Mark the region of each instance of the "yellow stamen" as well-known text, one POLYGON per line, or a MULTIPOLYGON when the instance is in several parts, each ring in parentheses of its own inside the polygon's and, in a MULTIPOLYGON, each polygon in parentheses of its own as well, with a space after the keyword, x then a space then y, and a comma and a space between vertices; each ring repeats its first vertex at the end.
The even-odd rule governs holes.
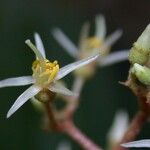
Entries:
POLYGON ((33 62, 32 67, 33 73, 33 77, 36 81, 37 84, 43 87, 45 87, 49 86, 49 84, 53 81, 57 74, 59 70, 59 66, 57 61, 51 62, 49 60, 45 59, 44 61, 36 60, 33 62))

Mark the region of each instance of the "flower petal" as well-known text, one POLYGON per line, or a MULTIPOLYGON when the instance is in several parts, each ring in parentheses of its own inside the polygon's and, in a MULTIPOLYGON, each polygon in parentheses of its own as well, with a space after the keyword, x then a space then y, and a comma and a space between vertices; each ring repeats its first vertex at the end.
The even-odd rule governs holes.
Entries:
POLYGON ((110 143, 114 143, 115 144, 119 142, 120 142, 120 141, 123 137, 125 133, 127 130, 129 122, 129 117, 127 112, 123 110, 118 110, 120 111, 117 111, 114 118, 113 123, 109 131, 107 136, 110 143))
POLYGON ((96 29, 95 34, 96 37, 102 40, 104 40, 106 35, 106 24, 105 19, 103 15, 97 15, 95 18, 96 29))
POLYGON ((60 143, 59 143, 57 147, 57 150, 71 150, 72 148, 71 149, 71 145, 68 141, 64 141, 60 143))
POLYGON ((88 38, 89 34, 89 30, 90 26, 89 22, 85 22, 82 26, 80 34, 79 45, 79 50, 80 50, 84 49, 85 45, 85 40, 88 38))
POLYGON ((150 139, 146 139, 144 140, 140 140, 126 143, 120 145, 127 148, 134 147, 138 148, 141 147, 145 147, 150 148, 150 139))
POLYGON ((40 51, 41 50, 38 50, 35 46, 30 40, 26 40, 25 42, 33 51, 38 59, 42 61, 44 60, 44 58, 40 51))
POLYGON ((63 85, 63 84, 56 82, 50 86, 49 89, 50 91, 55 92, 59 94, 61 94, 69 96, 74 96, 78 95, 74 93, 68 89, 64 86, 63 85))
POLYGON ((40 52, 45 59, 46 57, 45 51, 42 40, 41 39, 39 34, 37 33, 34 34, 35 43, 37 44, 35 44, 37 48, 40 52))
POLYGON ((110 47, 120 38, 122 34, 122 30, 117 30, 114 32, 105 39, 105 43, 103 44, 107 47, 110 47))
POLYGON ((60 70, 57 75, 55 79, 58 80, 62 78, 68 74, 76 69, 77 69, 87 64, 88 64, 98 58, 99 54, 95 55, 89 57, 85 59, 80 60, 65 66, 62 68, 60 70))
POLYGON ((7 118, 8 118, 16 111, 27 101, 38 93, 41 89, 40 87, 33 85, 30 87, 20 95, 10 109, 7 114, 7 118))
POLYGON ((0 81, 0 88, 14 86, 21 86, 30 84, 34 83, 34 81, 32 77, 33 76, 24 76, 20 77, 17 77, 5 79, 0 81))
POLYGON ((148 50, 149 52, 150 46, 150 25, 149 23, 143 32, 139 37, 136 43, 136 47, 140 48, 141 49, 148 50))
POLYGON ((122 51, 114 52, 103 58, 101 58, 97 61, 99 61, 99 65, 103 67, 111 65, 115 63, 117 63, 123 61, 128 60, 128 58, 129 50, 120 50, 122 51))
POLYGON ((78 49, 68 37, 58 28, 56 28, 52 30, 52 34, 56 41, 70 54, 73 58, 77 58, 78 56, 78 49))

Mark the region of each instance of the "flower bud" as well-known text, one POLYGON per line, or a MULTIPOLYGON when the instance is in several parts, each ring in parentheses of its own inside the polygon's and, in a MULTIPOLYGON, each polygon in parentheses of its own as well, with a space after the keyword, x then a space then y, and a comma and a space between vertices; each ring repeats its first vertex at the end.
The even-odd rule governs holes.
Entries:
POLYGON ((138 64, 135 63, 132 68, 131 70, 131 74, 132 72, 137 78, 140 82, 146 85, 150 85, 150 69, 144 66, 142 66, 138 64))
POLYGON ((136 48, 135 44, 131 49, 129 53, 129 60, 132 64, 137 63, 142 65, 146 63, 148 61, 149 57, 149 52, 142 49, 140 49, 136 48))
POLYGON ((150 24, 149 24, 138 39, 134 44, 130 51, 129 56, 129 60, 132 64, 137 63, 142 65, 146 63, 147 62, 149 58, 150 48, 150 24))

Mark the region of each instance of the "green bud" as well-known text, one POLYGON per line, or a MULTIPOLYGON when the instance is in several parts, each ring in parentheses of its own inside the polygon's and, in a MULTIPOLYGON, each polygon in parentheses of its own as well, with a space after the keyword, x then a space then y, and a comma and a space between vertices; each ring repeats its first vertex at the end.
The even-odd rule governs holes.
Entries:
POLYGON ((150 46, 150 24, 149 24, 138 39, 134 44, 130 51, 129 56, 129 60, 132 64, 137 63, 142 65, 147 63, 146 62, 149 60, 150 46))
POLYGON ((129 54, 129 61, 133 64, 137 63, 142 65, 146 63, 148 61, 149 57, 149 51, 146 51, 142 49, 139 49, 135 46, 133 46, 130 51, 129 54))
POLYGON ((131 71, 131 73, 135 75, 140 82, 146 85, 150 85, 150 69, 144 66, 138 65, 140 64, 135 63, 132 68, 131 71))

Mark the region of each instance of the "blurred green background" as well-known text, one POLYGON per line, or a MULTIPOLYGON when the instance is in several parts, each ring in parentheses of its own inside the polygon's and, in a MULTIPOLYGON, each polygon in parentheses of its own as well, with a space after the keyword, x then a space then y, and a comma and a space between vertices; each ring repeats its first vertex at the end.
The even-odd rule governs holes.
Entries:
MULTIPOLYGON (((31 74, 31 64, 34 58, 34 56, 30 49, 25 45, 24 41, 29 38, 33 41, 33 33, 38 32, 41 36, 43 40, 48 58, 58 60, 62 66, 71 62, 74 61, 57 43, 50 34, 50 30, 54 27, 59 27, 76 43, 78 42, 78 38, 81 26, 87 19, 92 23, 92 27, 94 30, 94 19, 95 15, 101 13, 105 16, 108 30, 107 31, 107 35, 118 28, 123 28, 124 33, 120 40, 113 46, 112 51, 130 48, 133 43, 141 33, 150 21, 150 0, 94 0, 62 0, 58 1, 46 0, 0 0, 0 79, 16 76, 28 75, 31 74)), ((136 109, 137 103, 136 99, 129 90, 118 83, 118 81, 125 81, 127 77, 129 66, 128 61, 108 67, 99 69, 95 77, 87 82, 84 87, 81 97, 81 104, 75 115, 74 119, 77 126, 97 143, 104 147, 106 143, 106 135, 113 119, 115 113, 118 109, 122 108, 128 111, 131 118, 132 118, 136 109)), ((68 140, 71 144, 73 150, 81 149, 71 139, 64 135, 51 133, 50 135, 41 130, 40 125, 40 114, 35 111, 31 103, 28 102, 8 120, 5 117, 8 110, 20 93, 24 91, 27 87, 15 87, 11 88, 0 89, 0 150, 55 150, 59 142, 68 140)), ((146 124, 139 138, 150 138, 150 125, 146 124)), ((69 75, 65 80, 70 88, 74 76, 69 75)))

